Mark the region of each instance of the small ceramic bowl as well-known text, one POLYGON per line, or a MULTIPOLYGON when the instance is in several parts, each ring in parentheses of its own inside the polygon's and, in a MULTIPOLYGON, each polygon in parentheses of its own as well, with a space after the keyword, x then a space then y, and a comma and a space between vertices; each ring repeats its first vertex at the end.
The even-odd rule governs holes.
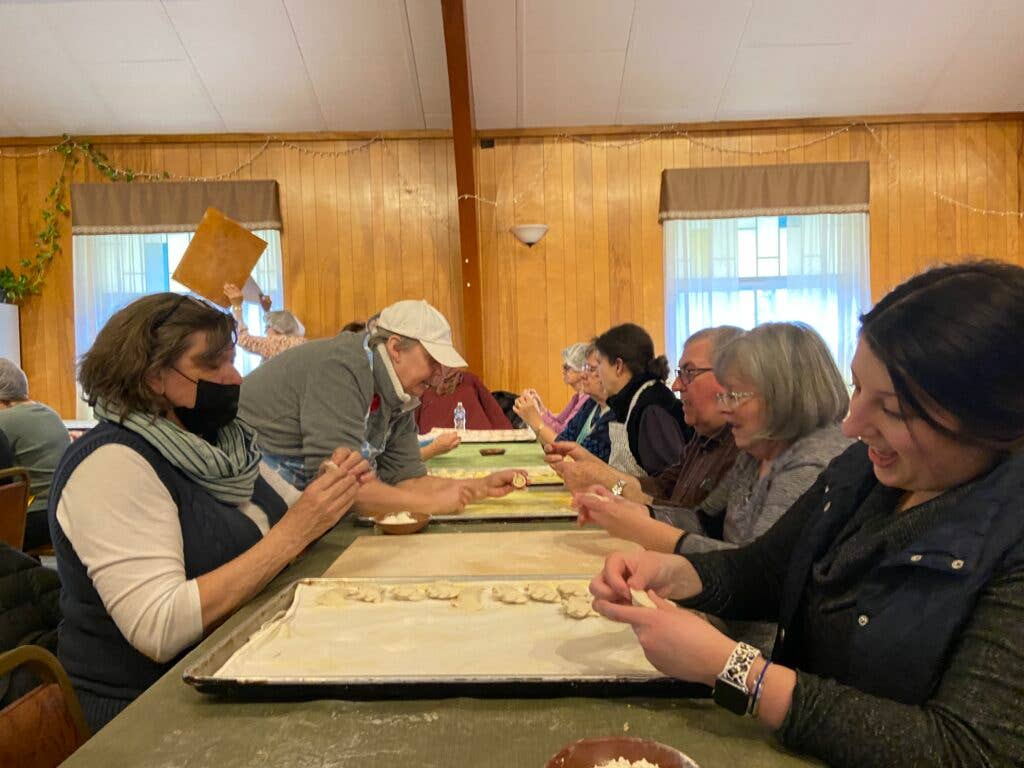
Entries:
POLYGON ((382 513, 374 516, 375 526, 381 531, 386 534, 397 535, 401 535, 417 533, 423 529, 429 524, 431 517, 429 514, 418 512, 409 512, 408 514, 415 518, 415 522, 407 523, 386 523, 382 522, 383 519, 395 513, 382 513))
POLYGON ((694 761, 677 750, 655 741, 636 738, 617 737, 580 740, 568 745, 548 761, 545 768, 592 768, 606 762, 620 758, 624 758, 632 762, 644 759, 660 768, 700 768, 694 761))

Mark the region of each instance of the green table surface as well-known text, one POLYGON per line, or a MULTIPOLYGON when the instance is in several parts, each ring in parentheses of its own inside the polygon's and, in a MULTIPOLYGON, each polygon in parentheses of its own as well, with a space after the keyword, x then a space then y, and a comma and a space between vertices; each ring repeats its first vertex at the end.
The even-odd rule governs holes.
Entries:
POLYGON ((494 471, 525 466, 535 466, 544 464, 544 455, 540 444, 534 441, 515 443, 480 443, 462 444, 449 453, 431 459, 428 463, 429 468, 463 469, 488 469, 494 471), (482 456, 479 452, 481 448, 505 448, 505 454, 496 456, 482 456))
MULTIPOLYGON (((374 535, 370 529, 355 526, 350 518, 333 530, 279 576, 251 603, 246 605, 63 764, 71 768, 105 768, 139 766, 151 768, 233 768, 241 766, 391 768, 541 768, 563 745, 581 738, 621 735, 654 739, 681 749, 705 768, 714 766, 778 768, 816 764, 781 750, 760 723, 719 710, 708 701, 646 697, 620 698, 459 698, 420 700, 249 702, 220 699, 199 693, 182 681, 182 671, 268 599, 295 579, 320 575, 358 535, 374 535)), ((548 522, 433 526, 426 535, 457 535, 461 530, 514 532, 573 527, 569 524, 548 522)))

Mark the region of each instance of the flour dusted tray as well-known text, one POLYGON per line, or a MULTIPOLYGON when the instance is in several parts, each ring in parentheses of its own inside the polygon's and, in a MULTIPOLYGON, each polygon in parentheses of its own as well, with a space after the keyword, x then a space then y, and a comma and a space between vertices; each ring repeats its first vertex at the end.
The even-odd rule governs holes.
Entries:
POLYGON ((572 695, 680 693, 684 687, 664 677, 648 663, 631 629, 598 616, 575 620, 564 614, 564 601, 503 604, 491 595, 494 587, 524 590, 530 585, 584 589, 586 577, 458 577, 442 581, 460 591, 460 597, 409 602, 386 596, 379 602, 362 602, 347 595, 348 589, 380 587, 387 591, 410 590, 442 582, 429 579, 303 579, 281 591, 183 673, 184 680, 202 692, 247 697, 301 697, 338 695, 350 698, 541 695, 572 695), (480 609, 472 610, 461 604, 463 594, 480 596, 480 609))
MULTIPOLYGON (((431 522, 525 522, 537 520, 569 520, 576 519, 578 512, 570 506, 572 494, 562 488, 547 487, 515 491, 501 498, 485 499, 466 506, 462 513, 437 515, 431 517, 431 522)), ((356 521, 367 526, 373 524, 374 518, 367 516, 359 516, 356 521)))

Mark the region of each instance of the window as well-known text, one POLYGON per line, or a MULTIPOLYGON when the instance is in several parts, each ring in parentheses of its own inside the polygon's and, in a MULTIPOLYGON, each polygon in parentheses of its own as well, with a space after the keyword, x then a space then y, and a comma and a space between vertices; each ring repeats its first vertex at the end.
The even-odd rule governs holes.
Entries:
MULTIPOLYGON (((170 279, 192 237, 192 233, 166 233, 159 234, 75 235, 73 239, 75 328, 76 353, 79 357, 90 348, 97 334, 112 314, 132 301, 145 295, 165 291, 188 293, 188 288, 170 279)), ((254 233, 269 243, 253 271, 252 276, 263 292, 272 298, 274 307, 283 306, 280 234, 278 230, 258 230, 254 233)), ((258 306, 246 304, 243 309, 243 319, 253 333, 263 333, 261 310, 258 306)), ((259 364, 260 357, 239 349, 236 353, 236 367, 245 376, 259 364)), ((80 405, 78 418, 90 418, 89 409, 80 405)))
POLYGON ((870 300, 867 214, 855 213, 698 220, 669 220, 664 223, 666 271, 666 339, 668 354, 678 356, 687 337, 701 328, 728 324, 748 328, 771 321, 803 321, 823 336, 848 384, 850 379, 850 362, 855 350, 860 314, 868 309, 870 300))

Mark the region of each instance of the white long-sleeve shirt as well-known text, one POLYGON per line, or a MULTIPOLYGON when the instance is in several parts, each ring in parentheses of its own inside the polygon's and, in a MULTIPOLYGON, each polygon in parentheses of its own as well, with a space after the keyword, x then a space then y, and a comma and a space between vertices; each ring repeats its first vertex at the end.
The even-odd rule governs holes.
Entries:
MULTIPOLYGON (((200 597, 196 579, 186 579, 182 536, 177 506, 151 465, 138 452, 119 444, 102 445, 79 464, 65 484, 57 508, 57 520, 84 566, 106 609, 125 638, 136 649, 156 662, 166 662, 201 639, 203 632, 200 597)), ((261 463, 260 474, 290 507, 301 494, 272 470, 261 463)), ((270 529, 266 513, 255 504, 249 501, 238 508, 257 524, 262 536, 270 529)))

